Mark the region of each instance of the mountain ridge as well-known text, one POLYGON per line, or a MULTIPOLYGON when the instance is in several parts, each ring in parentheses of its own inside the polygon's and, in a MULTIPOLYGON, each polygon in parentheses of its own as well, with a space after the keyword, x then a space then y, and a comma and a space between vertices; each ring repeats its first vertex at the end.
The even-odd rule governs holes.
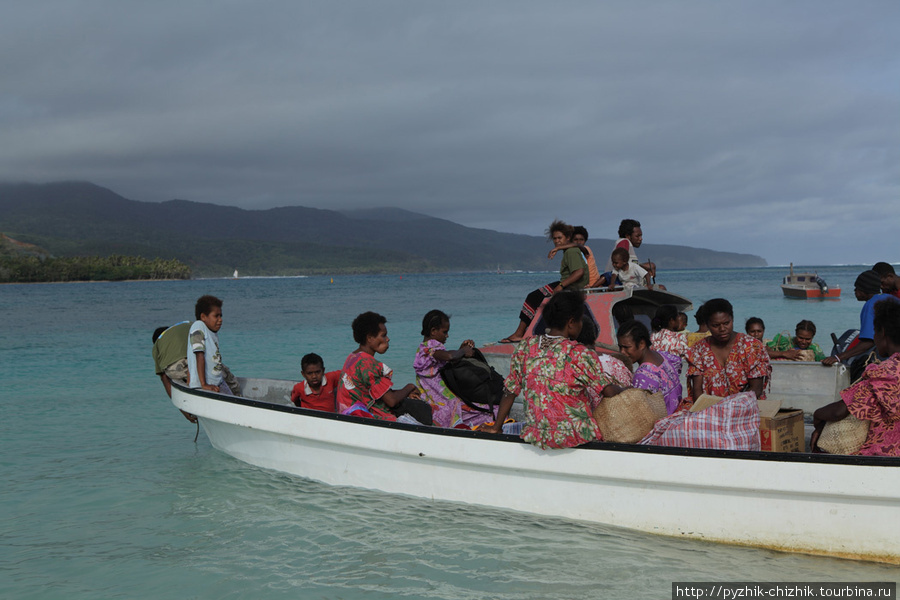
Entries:
MULTIPOLYGON (((337 211, 299 206, 289 206, 257 210, 177 199, 156 203, 131 200, 94 183, 69 181, 48 183, 0 183, 0 231, 23 242, 35 244, 56 255, 103 254, 128 254, 152 258, 176 258, 190 265, 197 276, 229 275, 235 267, 243 273, 259 275, 283 275, 352 272, 472 271, 487 270, 552 270, 555 266, 545 258, 550 247, 545 238, 474 228, 407 210, 389 207, 337 211), (377 222, 377 236, 372 233, 377 222)), ((765 260, 757 256, 681 246, 644 244, 640 255, 653 257, 659 268, 685 268, 766 266, 765 260)), ((611 247, 615 240, 592 237, 590 244, 592 248, 611 247)))

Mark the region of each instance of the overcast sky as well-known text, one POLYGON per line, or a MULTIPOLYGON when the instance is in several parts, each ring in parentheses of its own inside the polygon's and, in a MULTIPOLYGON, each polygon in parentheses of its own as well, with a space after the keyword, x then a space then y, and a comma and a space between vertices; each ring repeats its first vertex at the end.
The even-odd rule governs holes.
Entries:
POLYGON ((762 255, 771 264, 900 263, 900 1, 617 2, 429 1, 116 1, 4 1, 0 30, 0 180, 13 181, 87 180, 141 202, 182 199, 255 208, 295 205, 325 208, 397 206, 477 227, 539 235, 554 218, 587 226, 592 236, 612 238, 622 217, 641 220, 646 243, 671 243, 762 255))

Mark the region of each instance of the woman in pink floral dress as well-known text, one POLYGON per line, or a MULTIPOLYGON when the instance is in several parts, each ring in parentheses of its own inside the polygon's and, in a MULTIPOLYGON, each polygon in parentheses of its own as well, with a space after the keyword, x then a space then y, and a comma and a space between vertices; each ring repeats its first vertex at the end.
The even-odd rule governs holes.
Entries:
POLYGON ((841 420, 852 414, 859 419, 870 421, 867 437, 857 454, 873 456, 900 456, 900 303, 884 300, 874 304, 874 340, 878 353, 882 356, 890 356, 885 361, 867 366, 860 380, 841 392, 841 399, 814 412, 815 431, 811 439, 811 447, 815 449, 821 430, 827 422, 841 420))
POLYGON ((602 439, 601 433, 592 415, 593 410, 602 399, 621 392, 623 388, 614 384, 609 376, 603 373, 594 353, 575 340, 581 330, 584 307, 584 297, 578 292, 559 292, 550 299, 543 313, 549 328, 546 334, 535 336, 521 342, 512 356, 509 376, 506 381, 506 393, 501 401, 498 417, 494 425, 486 427, 486 431, 499 433, 516 396, 521 393, 524 398, 525 424, 521 438, 542 448, 558 448, 571 447, 602 439))
POLYGON ((726 299, 711 299, 700 308, 705 309, 706 322, 711 335, 688 349, 684 359, 688 362, 688 377, 692 399, 696 400, 702 393, 725 397, 745 391, 753 391, 759 400, 765 398, 764 390, 771 375, 771 368, 768 355, 761 342, 745 334, 735 332, 733 328, 733 307, 726 299))

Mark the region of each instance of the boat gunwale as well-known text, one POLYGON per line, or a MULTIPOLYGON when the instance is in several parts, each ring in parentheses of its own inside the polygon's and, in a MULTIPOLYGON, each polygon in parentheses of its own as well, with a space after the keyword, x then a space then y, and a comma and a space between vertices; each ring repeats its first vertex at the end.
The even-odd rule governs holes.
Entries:
MULTIPOLYGON (((672 447, 597 441, 581 445, 572 449, 598 451, 606 451, 661 455, 791 463, 831 464, 853 466, 900 467, 900 457, 844 455, 834 455, 822 453, 794 453, 672 447)), ((172 386, 183 393, 219 401, 277 412, 293 414, 320 419, 326 419, 358 424, 371 427, 380 427, 435 436, 444 436, 529 445, 531 444, 515 435, 507 434, 497 434, 468 430, 409 424, 327 412, 228 395, 185 386, 173 380, 172 386)), ((289 381, 268 379, 268 381, 289 381)))

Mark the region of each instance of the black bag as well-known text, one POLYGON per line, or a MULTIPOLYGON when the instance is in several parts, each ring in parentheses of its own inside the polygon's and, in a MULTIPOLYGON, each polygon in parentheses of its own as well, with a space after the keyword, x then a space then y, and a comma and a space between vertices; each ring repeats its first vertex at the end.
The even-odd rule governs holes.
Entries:
POLYGON ((473 357, 465 357, 448 362, 445 366, 440 369, 440 373, 448 389, 456 395, 468 406, 476 410, 487 413, 493 413, 493 407, 498 404, 504 393, 504 378, 489 365, 483 355, 478 349, 474 349, 473 357))

